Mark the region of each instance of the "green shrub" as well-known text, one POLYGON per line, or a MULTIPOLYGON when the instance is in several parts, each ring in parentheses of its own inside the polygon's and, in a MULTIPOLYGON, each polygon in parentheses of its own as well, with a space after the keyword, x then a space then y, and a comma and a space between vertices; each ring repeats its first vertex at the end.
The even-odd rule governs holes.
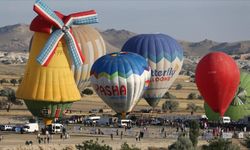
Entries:
POLYGON ((20 85, 23 79, 22 77, 18 79, 18 82, 20 85))
POLYGON ((191 113, 195 112, 199 109, 203 109, 199 106, 195 106, 197 105, 194 103, 189 103, 188 102, 187 107, 186 109, 191 111, 191 113))
POLYGON ((199 125, 198 121, 194 120, 191 120, 189 123, 189 129, 190 127, 189 132, 189 137, 194 147, 196 147, 198 143, 199 131, 200 128, 199 125))
POLYGON ((197 98, 201 100, 203 100, 203 97, 200 95, 198 95, 197 98))
POLYGON ((90 141, 86 141, 82 142, 82 144, 75 145, 76 149, 81 150, 112 150, 112 147, 109 146, 105 144, 104 145, 100 145, 98 142, 98 141, 89 140, 90 141))
POLYGON ((0 109, 2 109, 6 108, 7 102, 6 100, 2 99, 0 99, 0 109))
POLYGON ((16 79, 11 79, 10 82, 11 83, 12 83, 14 87, 18 82, 16 79))
POLYGON ((176 86, 176 90, 178 90, 182 89, 182 85, 181 84, 177 84, 176 86))
POLYGON ((168 148, 162 148, 164 147, 157 148, 159 147, 148 147, 148 150, 168 150, 168 148))
POLYGON ((171 100, 167 100, 169 101, 165 101, 162 105, 162 110, 165 111, 170 111, 170 112, 174 111, 178 108, 179 104, 179 102, 171 100))
POLYGON ((176 96, 173 95, 168 92, 166 92, 164 96, 161 98, 166 99, 176 99, 176 96))
POLYGON ((188 99, 193 100, 191 99, 196 99, 197 97, 196 93, 191 93, 188 95, 188 99))
POLYGON ((226 139, 219 138, 215 138, 209 141, 209 145, 204 145, 202 146, 202 150, 240 150, 240 147, 237 145, 233 145, 232 142, 226 139))
POLYGON ((194 150, 193 144, 192 143, 190 139, 183 136, 179 136, 176 142, 169 146, 168 149, 171 150, 194 150))
POLYGON ((245 137, 243 143, 242 141, 242 145, 243 145, 248 148, 250 148, 250 136, 249 135, 245 137))
POLYGON ((16 91, 10 88, 5 88, 1 90, 0 91, 0 96, 4 96, 7 100, 7 102, 17 105, 22 105, 23 104, 22 101, 21 102, 18 98, 17 100, 15 93, 16 94, 15 92, 16 91))
POLYGON ((140 149, 132 145, 132 147, 130 147, 126 142, 121 145, 121 149, 119 150, 140 150, 140 149))
POLYGON ((90 89, 87 88, 83 90, 82 93, 83 94, 88 95, 92 95, 93 93, 94 92, 90 89))
POLYGON ((4 79, 1 79, 0 82, 1 86, 3 83, 8 83, 8 80, 4 79))

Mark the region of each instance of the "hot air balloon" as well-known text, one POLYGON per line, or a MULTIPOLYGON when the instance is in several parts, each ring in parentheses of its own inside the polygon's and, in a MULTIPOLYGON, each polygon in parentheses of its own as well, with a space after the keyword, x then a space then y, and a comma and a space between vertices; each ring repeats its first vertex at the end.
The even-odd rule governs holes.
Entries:
POLYGON ((89 85, 90 85, 90 80, 89 82, 90 76, 90 71, 93 64, 98 58, 106 54, 106 50, 104 41, 102 37, 98 31, 92 27, 90 26, 84 25, 86 26, 80 26, 72 27, 73 34, 74 34, 77 41, 81 48, 82 52, 85 57, 85 60, 81 66, 82 67, 76 68, 74 64, 72 62, 71 68, 74 74, 74 78, 76 82, 77 86, 80 91, 80 92, 89 85))
POLYGON ((182 67, 183 61, 183 50, 176 40, 167 35, 161 34, 140 34, 142 35, 137 35, 131 38, 126 42, 122 48, 122 52, 123 51, 133 52, 139 54, 144 57, 147 61, 151 68, 151 77, 150 84, 148 89, 143 96, 151 107, 156 107, 159 101, 166 92, 170 87, 177 77, 182 67))
MULTIPOLYGON (((90 71, 92 66, 96 59, 106 54, 106 48, 105 43, 101 35, 97 30, 90 26, 86 25, 84 26, 73 26, 72 29, 74 35, 78 44, 81 48, 82 52, 85 57, 85 61, 83 63, 80 67, 76 68, 74 64, 71 61, 71 69, 73 72, 75 81, 80 92, 84 90, 90 83, 89 78, 90 80, 90 71)), ((30 44, 30 46, 29 50, 31 50, 32 37, 30 44)))
POLYGON ((197 66, 195 76, 196 86, 197 84, 198 89, 206 102, 214 112, 216 112, 220 114, 220 116, 223 116, 233 99, 237 91, 239 83, 240 83, 240 72, 236 63, 231 57, 226 54, 222 52, 213 52, 206 55, 206 56, 201 59, 197 66))
POLYGON ((81 98, 74 79, 70 66, 71 62, 73 62, 77 69, 82 63, 84 59, 73 33, 72 32, 71 25, 89 24, 97 22, 96 13, 95 11, 90 11, 77 13, 67 16, 65 16, 59 12, 54 12, 44 3, 40 0, 37 0, 34 6, 34 11, 39 15, 31 22, 30 29, 35 32, 31 44, 31 48, 29 58, 23 79, 17 91, 17 97, 23 99, 27 107, 34 116, 43 118, 46 125, 51 124, 53 119, 62 117, 66 110, 70 108, 72 102, 77 101, 81 98))
MULTIPOLYGON (((241 72, 240 77, 240 84, 238 88, 237 92, 234 98, 224 115, 227 116, 229 116, 233 121, 237 121, 244 118, 245 117, 250 115, 250 88, 249 84, 250 80, 250 74, 249 74, 245 72, 241 72)), ((220 118, 219 114, 215 112, 213 112, 211 108, 205 103, 204 102, 205 113, 209 120, 218 121, 220 118)))
POLYGON ((121 52, 119 53, 113 53, 105 55, 98 59, 93 65, 91 71, 91 84, 95 91, 104 102, 109 106, 120 116, 125 117, 125 114, 131 112, 131 111, 140 99, 145 90, 149 83, 150 75, 150 69, 145 59, 137 54, 126 52, 121 52))

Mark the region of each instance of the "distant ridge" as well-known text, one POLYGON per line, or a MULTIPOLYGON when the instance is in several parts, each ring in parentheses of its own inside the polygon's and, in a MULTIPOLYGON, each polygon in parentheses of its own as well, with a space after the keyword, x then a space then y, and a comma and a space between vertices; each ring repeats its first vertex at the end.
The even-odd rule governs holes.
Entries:
POLYGON ((30 40, 33 33, 29 29, 29 25, 21 24, 17 24, 13 25, 7 26, 0 28, 0 50, 3 51, 27 51, 28 49, 30 40))
MULTIPOLYGON (((224 42, 222 43, 206 39, 205 40, 198 42, 179 41, 180 45, 181 44, 184 49, 184 54, 190 56, 202 56, 212 51, 221 51, 225 52, 229 54, 239 54, 250 53, 250 41, 241 41, 229 43, 228 42, 224 42)), ((0 30, 0 51, 28 51, 30 40, 33 34, 33 32, 29 30, 29 25, 23 24, 14 24, 16 25, 12 25, 1 27, 0 30)), ((107 51, 110 52, 120 51, 121 48, 126 41, 131 37, 136 35, 137 34, 126 30, 107 29, 109 30, 102 31, 98 30, 102 35, 106 43, 107 47, 107 51)))

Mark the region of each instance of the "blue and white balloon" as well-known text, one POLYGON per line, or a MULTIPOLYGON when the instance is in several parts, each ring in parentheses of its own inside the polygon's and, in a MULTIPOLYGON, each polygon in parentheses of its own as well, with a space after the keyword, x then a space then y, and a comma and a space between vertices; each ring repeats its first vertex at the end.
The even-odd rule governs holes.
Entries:
POLYGON ((151 75, 150 84, 148 90, 145 92, 144 97, 146 99, 150 106, 154 107, 157 106, 158 102, 167 91, 175 80, 179 74, 181 70, 184 58, 183 55, 183 50, 179 43, 174 39, 168 35, 160 34, 141 34, 133 37, 128 40, 123 46, 122 51, 133 52, 139 54, 144 57, 147 61, 151 68, 151 75))
POLYGON ((99 58, 93 65, 91 71, 91 79, 90 77, 91 84, 95 91, 104 102, 109 106, 116 112, 122 114, 130 112, 141 98, 146 88, 148 87, 150 78, 150 68, 148 64, 145 59, 141 56, 137 54, 128 52, 121 52, 119 53, 113 53, 105 55, 99 58))

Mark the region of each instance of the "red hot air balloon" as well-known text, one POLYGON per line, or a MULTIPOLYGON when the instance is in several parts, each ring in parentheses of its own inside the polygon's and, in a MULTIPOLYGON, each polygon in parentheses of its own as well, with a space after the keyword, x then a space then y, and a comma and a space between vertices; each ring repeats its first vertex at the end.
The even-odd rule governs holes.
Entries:
POLYGON ((226 54, 222 52, 212 52, 203 57, 197 65, 195 78, 197 87, 204 99, 213 111, 218 113, 222 116, 223 116, 230 104, 234 97, 237 90, 237 88, 240 82, 240 72, 238 67, 236 63, 231 57, 226 54))

